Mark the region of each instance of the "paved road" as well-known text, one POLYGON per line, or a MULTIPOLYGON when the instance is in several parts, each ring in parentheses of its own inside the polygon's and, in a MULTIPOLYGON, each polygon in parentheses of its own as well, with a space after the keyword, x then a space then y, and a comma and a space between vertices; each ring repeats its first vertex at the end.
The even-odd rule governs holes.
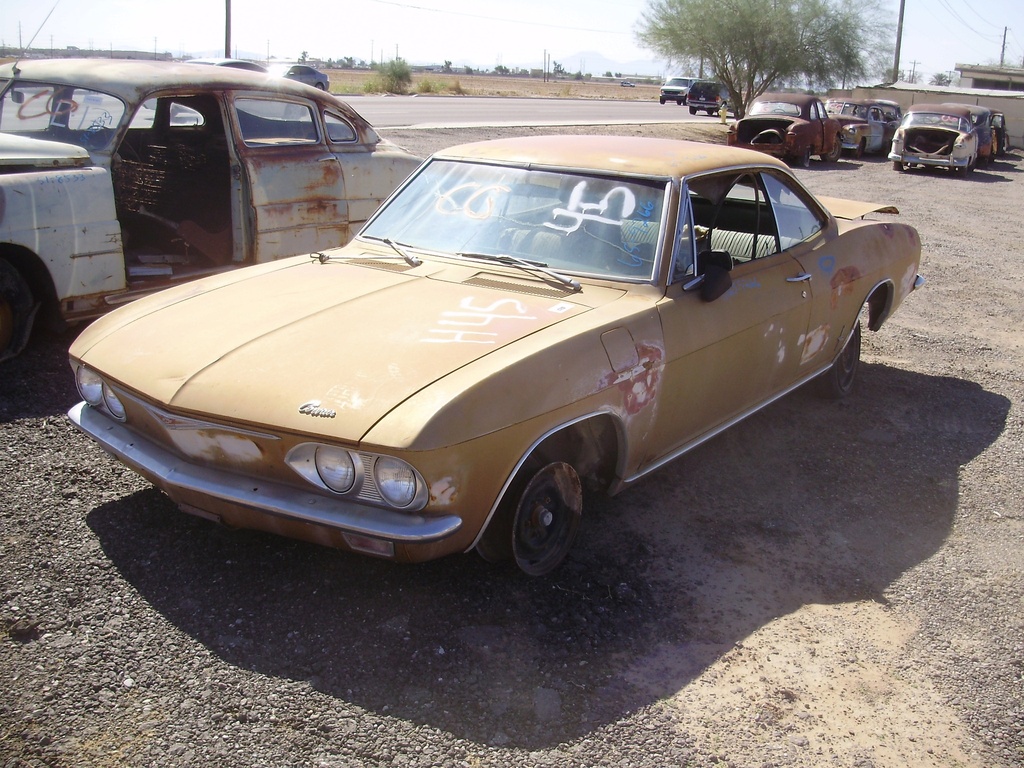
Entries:
POLYGON ((418 128, 611 124, 683 122, 709 122, 718 119, 704 115, 691 116, 686 108, 673 103, 661 105, 657 102, 528 98, 416 96, 356 96, 342 97, 377 128, 414 127, 418 128))

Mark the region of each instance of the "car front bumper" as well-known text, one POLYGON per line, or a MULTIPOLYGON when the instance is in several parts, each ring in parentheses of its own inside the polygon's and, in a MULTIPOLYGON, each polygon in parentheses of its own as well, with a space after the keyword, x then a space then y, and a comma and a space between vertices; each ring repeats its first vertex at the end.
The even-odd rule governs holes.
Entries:
POLYGON ((967 168, 970 164, 970 158, 966 157, 962 158, 955 158, 948 156, 943 157, 890 152, 888 156, 889 160, 896 162, 900 162, 906 165, 918 165, 935 167, 958 168, 967 168))
POLYGON ((398 512, 300 490, 282 483, 261 480, 191 463, 129 429, 83 402, 69 409, 68 416, 75 426, 95 441, 107 452, 137 472, 163 491, 186 512, 241 527, 261 529, 353 550, 392 557, 395 545, 430 545, 451 536, 462 526, 462 519, 454 515, 432 517, 398 512), (294 529, 303 525, 326 530, 323 536, 297 534, 294 529), (366 539, 392 544, 381 549, 364 546, 366 539))

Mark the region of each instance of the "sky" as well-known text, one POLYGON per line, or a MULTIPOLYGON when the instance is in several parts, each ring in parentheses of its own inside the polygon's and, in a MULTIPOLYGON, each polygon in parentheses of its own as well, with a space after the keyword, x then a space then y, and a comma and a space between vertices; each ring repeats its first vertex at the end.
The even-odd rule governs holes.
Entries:
MULTIPOLYGON (((232 54, 244 58, 295 60, 305 51, 310 58, 389 60, 397 55, 414 65, 452 62, 454 66, 541 68, 545 55, 568 70, 604 74, 604 60, 624 64, 623 75, 688 74, 638 44, 635 31, 649 0, 508 0, 487 4, 465 0, 304 0, 295 6, 275 0, 230 0, 232 54)), ((171 53, 176 56, 223 55, 225 40, 225 0, 0 0, 0 44, 11 49, 30 44, 35 48, 130 49, 171 53)), ((975 0, 905 0, 901 69, 915 71, 924 82, 938 72, 950 73, 956 64, 987 64, 1000 62, 1005 29, 1005 64, 1024 66, 1024 4, 1019 0, 987 0, 974 11, 975 0)), ((879 0, 895 27, 900 0, 879 0)))

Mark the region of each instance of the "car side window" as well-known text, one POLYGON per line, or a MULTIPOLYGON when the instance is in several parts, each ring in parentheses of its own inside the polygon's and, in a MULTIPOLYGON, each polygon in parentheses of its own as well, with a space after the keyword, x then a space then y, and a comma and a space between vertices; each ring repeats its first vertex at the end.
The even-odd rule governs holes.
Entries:
POLYGON ((357 137, 355 129, 348 121, 333 113, 329 112, 325 112, 323 116, 329 141, 336 143, 354 142, 357 137))
POLYGON ((684 197, 680 206, 675 238, 672 251, 673 255, 672 268, 670 276, 670 282, 675 283, 693 276, 696 272, 694 231, 691 206, 688 198, 684 197))
POLYGON ((766 172, 763 176, 764 185, 773 210, 778 229, 778 238, 781 249, 785 250, 808 239, 824 229, 827 219, 824 213, 811 206, 797 189, 781 177, 766 172))
POLYGON ((741 263, 768 256, 779 250, 773 211, 758 173, 748 171, 709 175, 688 180, 689 202, 692 208, 699 274, 702 268, 701 262, 710 259, 721 259, 723 251, 728 253, 732 263, 741 263))
POLYGON ((239 128, 245 145, 253 147, 318 143, 319 134, 313 112, 309 106, 293 102, 270 99, 259 99, 241 98, 236 100, 234 105, 239 128))

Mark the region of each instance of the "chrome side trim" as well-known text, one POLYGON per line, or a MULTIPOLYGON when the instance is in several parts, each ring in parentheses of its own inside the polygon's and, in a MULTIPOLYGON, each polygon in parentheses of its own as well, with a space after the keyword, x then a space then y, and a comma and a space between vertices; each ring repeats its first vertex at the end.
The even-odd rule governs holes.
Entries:
POLYGON ((459 529, 463 523, 459 516, 428 517, 405 514, 302 491, 286 485, 219 471, 213 468, 191 464, 149 440, 133 433, 83 401, 71 408, 67 415, 75 426, 95 441, 106 451, 168 493, 177 489, 203 494, 213 498, 272 515, 290 518, 347 532, 398 542, 424 543, 441 540, 459 529))

